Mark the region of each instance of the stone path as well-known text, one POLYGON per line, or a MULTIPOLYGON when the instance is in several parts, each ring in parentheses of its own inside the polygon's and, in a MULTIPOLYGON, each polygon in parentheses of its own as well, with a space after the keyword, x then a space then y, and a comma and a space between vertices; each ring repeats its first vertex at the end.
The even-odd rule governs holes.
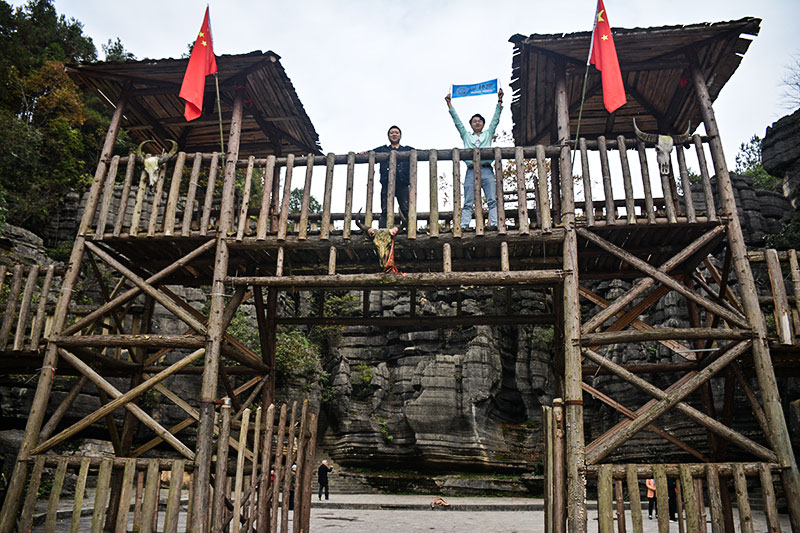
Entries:
MULTIPOLYGON (((446 497, 450 507, 432 510, 430 504, 436 495, 385 495, 365 494, 337 495, 333 493, 329 501, 318 501, 316 495, 312 501, 311 532, 384 533, 459 532, 505 533, 544 533, 543 500, 534 498, 466 497, 446 497)), ((753 511, 754 532, 759 533, 767 532, 763 512, 753 511)), ((589 502, 589 532, 597 532, 596 502, 589 502)), ((647 520, 646 509, 643 513, 645 533, 658 533, 657 520, 647 520)), ((66 533, 69 529, 71 516, 61 515, 56 531, 66 533)), ((788 515, 780 515, 782 531, 791 531, 788 515)), ((83 516, 80 531, 88 531, 91 523, 91 516, 83 516)), ((670 531, 678 533, 678 523, 670 523, 670 531)), ((629 511, 627 517, 627 531, 632 531, 629 511)), ((43 523, 33 528, 34 532, 43 531, 43 523)), ((185 531, 183 520, 179 526, 179 531, 185 531)), ((738 531, 738 516, 734 517, 738 531)))

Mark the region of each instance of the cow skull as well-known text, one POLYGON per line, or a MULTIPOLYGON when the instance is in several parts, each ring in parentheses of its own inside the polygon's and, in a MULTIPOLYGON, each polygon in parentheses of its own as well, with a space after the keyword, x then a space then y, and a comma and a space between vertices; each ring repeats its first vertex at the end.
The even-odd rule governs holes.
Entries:
POLYGON ((174 140, 169 140, 173 146, 168 153, 159 155, 144 154, 142 150, 144 145, 151 142, 156 142, 153 140, 144 140, 138 147, 135 153, 138 160, 143 162, 144 168, 149 177, 149 184, 151 187, 156 183, 158 170, 159 166, 173 157, 177 151, 178 145, 174 140))
POLYGON ((372 239, 377 251, 380 265, 383 270, 386 270, 391 249, 392 241, 399 231, 397 227, 389 228, 383 228, 375 229, 364 226, 360 221, 356 221, 357 226, 368 235, 372 239))
POLYGON ((670 171, 670 154, 675 143, 679 144, 683 144, 689 139, 690 125, 684 134, 672 136, 648 133, 643 132, 638 128, 633 118, 633 125, 637 138, 644 142, 656 143, 657 159, 661 176, 669 175, 670 171))

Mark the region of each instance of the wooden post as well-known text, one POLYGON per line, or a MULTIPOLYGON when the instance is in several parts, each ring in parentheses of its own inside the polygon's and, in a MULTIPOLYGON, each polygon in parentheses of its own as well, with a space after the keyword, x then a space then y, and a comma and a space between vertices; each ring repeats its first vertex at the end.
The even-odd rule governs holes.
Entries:
POLYGON ((543 461, 544 487, 544 492, 543 496, 545 516, 544 521, 544 529, 545 533, 553 533, 554 512, 553 499, 554 486, 553 479, 553 445, 554 441, 553 428, 553 416, 551 407, 544 405, 542 407, 542 431, 544 443, 544 457, 543 461))
POLYGON ((701 176, 706 206, 706 214, 710 222, 718 219, 715 206, 712 187, 710 181, 705 153, 700 136, 696 134, 692 137, 692 141, 695 147, 699 167, 701 176))
POLYGON ((429 236, 433 238, 439 236, 439 218, 438 195, 438 172, 437 168, 438 156, 438 150, 430 150, 429 155, 429 211, 428 230, 429 236))
POLYGON ((734 471, 734 483, 739 514, 739 530, 743 533, 754 533, 751 510, 748 493, 745 473, 740 462, 733 465, 734 471))
POLYGON ((210 163, 208 181, 204 201, 199 230, 200 235, 205 236, 207 233, 210 220, 212 204, 219 164, 219 153, 214 152, 210 163))
POLYGON ((598 473, 597 487, 598 531, 601 533, 613 533, 613 503, 611 464, 604 464, 600 466, 598 473))
POLYGON ((623 177, 623 183, 625 196, 626 214, 627 224, 636 224, 635 208, 630 168, 627 156, 627 149, 624 136, 620 135, 617 138, 618 149, 623 177))
POLYGON ((314 164, 314 153, 308 153, 306 160, 306 172, 301 203, 300 216, 297 229, 298 233, 298 240, 303 240, 307 238, 308 226, 308 220, 312 181, 314 164))
POLYGON ((772 291, 774 307, 774 315, 779 341, 785 345, 790 345, 794 344, 794 336, 792 331, 790 314, 787 296, 782 271, 778 257, 778 252, 774 249, 767 249, 765 255, 772 291))
POLYGON ((411 149, 409 156, 409 193, 408 216, 408 221, 407 235, 409 239, 416 239, 417 227, 417 163, 418 155, 416 149, 411 149))
MULTIPOLYGON (((517 195, 517 225, 520 233, 524 235, 529 234, 530 226, 527 201, 527 189, 525 179, 525 173, 523 151, 523 147, 517 146, 515 150, 516 185, 517 195)), ((539 187, 534 187, 534 194, 536 201, 536 207, 537 219, 539 219, 539 225, 541 228, 541 222, 540 218, 541 214, 541 200, 539 196, 539 187)))
POLYGON ((123 184, 118 212, 117 214, 113 231, 113 236, 118 237, 121 233, 127 209, 135 166, 135 155, 130 153, 127 160, 126 173, 123 184))
MULTIPOLYGON (((50 394, 58 359, 56 343, 49 343, 43 360, 35 395, 27 420, 22 442, 0 514, 0 533, 10 533, 13 529, 20 506, 27 476, 27 460, 30 456, 30 450, 36 446, 50 394)), ((109 126, 79 228, 68 263, 68 268, 63 280, 59 300, 54 313, 52 332, 58 336, 64 327, 73 290, 79 274, 85 246, 87 232, 94 216, 106 171, 106 162, 111 155, 125 110, 127 101, 127 86, 117 104, 109 126)))
MULTIPOLYGON (((225 498, 227 478, 227 469, 231 423, 231 400, 227 397, 220 409, 221 424, 221 428, 217 443, 216 468, 212 513, 212 531, 215 533, 223 531, 223 526, 225 511, 225 498)), ((242 449, 239 454, 243 453, 242 449)))
POLYGON ((634 465, 628 464, 626 467, 626 481, 628 489, 628 493, 632 523, 634 533, 641 533, 643 529, 642 509, 640 495, 640 490, 637 473, 634 465))
POLYGON ((245 180, 241 203, 239 211, 238 222, 238 226, 236 234, 236 240, 241 241, 246 233, 249 229, 249 217, 248 213, 249 209, 250 195, 252 184, 252 177, 255 164, 255 157, 251 155, 248 159, 248 164, 245 175, 245 180))
MULTIPOLYGON (((537 198, 537 210, 541 230, 546 233, 552 231, 552 223, 550 207, 550 192, 548 188, 548 182, 547 169, 544 146, 540 145, 536 145, 537 173, 537 189, 538 193, 537 198)), ((554 188, 553 194, 557 194, 554 188)))
POLYGON ((370 150, 368 156, 367 193, 365 207, 365 214, 364 225, 368 228, 372 226, 373 218, 373 208, 374 186, 375 162, 375 154, 374 150, 370 150))
POLYGON ((329 239, 331 227, 331 219, 330 221, 333 182, 335 162, 335 153, 328 153, 326 157, 326 177, 323 201, 323 209, 320 230, 320 239, 325 240, 329 239))
POLYGON ((473 213, 476 223, 475 232, 476 230, 476 235, 483 235, 484 231, 484 219, 482 201, 482 170, 480 154, 480 149, 474 147, 473 152, 473 174, 474 200, 473 213))
POLYGON ((345 201, 345 208, 344 217, 342 238, 348 240, 350 239, 353 204, 353 185, 355 161, 355 152, 349 152, 347 156, 347 171, 346 178, 345 201))
POLYGON ((163 225, 164 236, 172 236, 174 231, 177 207, 184 166, 186 158, 186 153, 182 151, 178 153, 173 172, 173 174, 168 195, 164 216, 163 225))
POLYGON ((604 192, 605 208, 605 212, 606 223, 610 225, 616 223, 616 212, 614 204, 613 192, 609 167, 606 140, 605 136, 598 136, 598 147, 601 165, 601 172, 604 192))
POLYGON ((621 479, 614 480, 617 527, 618 533, 626 533, 625 509, 623 491, 623 483, 621 479))
POLYGON ((395 225, 394 218, 395 213, 394 209, 395 203, 396 181, 397 171, 397 151, 392 149, 389 153, 389 160, 388 177, 385 204, 386 206, 386 228, 391 228, 395 225))
POLYGON ((566 524, 566 510, 565 506, 566 486, 565 459, 565 438, 564 415, 563 400, 556 397, 553 401, 553 462, 554 466, 553 471, 553 501, 552 505, 553 513, 553 533, 564 533, 566 524))
POLYGON ((452 154, 453 176, 453 212, 452 225, 453 237, 458 238, 462 237, 461 218, 462 207, 461 204, 461 190, 460 167, 460 150, 457 148, 453 148, 452 154))
POLYGON ((119 156, 113 156, 105 182, 97 225, 94 238, 96 240, 102 240, 105 230, 108 218, 111 201, 113 196, 114 188, 119 161, 119 156))
POLYGON ((579 147, 581 159, 582 176, 584 192, 584 210, 588 226, 594 225, 594 207, 593 203, 591 181, 586 143, 586 139, 582 137, 579 140, 579 147))
POLYGON ((280 215, 277 230, 277 237, 278 241, 286 239, 288 222, 289 209, 289 205, 291 197, 291 187, 294 162, 294 154, 288 154, 287 159, 283 193, 281 202, 280 215))
POLYGON ((503 174, 501 148, 496 147, 494 151, 494 171, 496 191, 497 207, 497 230, 499 234, 506 234, 506 223, 505 206, 503 184, 503 174))
MULTIPOLYGON (((562 61, 556 74, 556 96, 558 133, 559 141, 564 143, 561 148, 559 162, 562 176, 560 193, 561 199, 561 219, 565 231, 563 249, 563 267, 565 274, 562 287, 563 309, 565 419, 566 434, 566 460, 568 532, 585 532, 587 527, 586 504, 585 455, 580 335, 581 337, 578 272, 577 239, 575 228, 574 196, 569 142, 569 114, 566 93, 566 80, 565 67, 562 61)), ((559 191, 554 188, 553 195, 558 195, 559 191)))
POLYGON ((756 336, 752 350, 755 369, 761 391, 764 408, 770 427, 770 433, 767 437, 783 466, 782 479, 789 509, 790 519, 793 529, 800 531, 800 474, 792 448, 781 404, 767 340, 766 325, 761 310, 747 254, 722 144, 704 74, 698 63, 696 55, 692 52, 690 56, 690 70, 709 141, 715 170, 722 211, 729 217, 727 222, 728 236, 745 314, 756 336))
POLYGON ((763 463, 759 463, 759 475, 762 489, 764 510, 768 533, 780 533, 781 529, 777 509, 777 505, 773 483, 772 474, 767 464, 763 463))
POLYGON ((257 224, 257 240, 266 240, 267 229, 270 219, 271 196, 273 185, 273 181, 275 173, 275 163, 276 157, 270 154, 267 158, 264 173, 264 180, 259 216, 257 224))
POLYGON ((194 213, 194 207, 197 190, 199 175, 202 164, 202 153, 196 152, 194 156, 194 160, 190 176, 190 180, 185 203, 181 234, 183 236, 189 236, 191 232, 191 226, 194 213))
POLYGON ((696 223, 696 217, 695 208, 692 196, 691 188, 691 184, 689 177, 685 159, 684 146, 677 146, 675 147, 681 181, 681 185, 683 190, 683 198, 686 211, 687 217, 689 223, 696 223))
MULTIPOLYGON (((207 336, 207 343, 200 398, 199 417, 197 433, 196 459, 191 498, 193 508, 197 510, 210 508, 209 496, 210 472, 213 447, 214 411, 219 371, 220 354, 224 330, 222 322, 225 305, 225 295, 224 280, 227 274, 229 254, 227 244, 225 239, 232 226, 233 216, 233 193, 241 132, 244 91, 238 90, 235 97, 229 137, 223 188, 223 192, 215 258, 207 336)), ((196 533, 207 532, 207 513, 194 512, 191 518, 192 529, 196 533)))
POLYGON ((640 167, 641 174, 645 199, 645 207, 648 223, 653 224, 656 222, 655 211, 651 189, 651 185, 648 166, 647 163, 646 148, 644 142, 638 140, 637 145, 637 151, 639 155, 640 167))

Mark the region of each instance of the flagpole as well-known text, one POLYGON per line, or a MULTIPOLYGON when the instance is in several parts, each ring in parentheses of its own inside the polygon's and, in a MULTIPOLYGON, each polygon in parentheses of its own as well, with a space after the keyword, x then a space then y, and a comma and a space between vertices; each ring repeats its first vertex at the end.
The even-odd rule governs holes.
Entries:
POLYGON ((219 86, 218 79, 218 75, 215 71, 214 76, 215 76, 216 94, 216 100, 218 112, 220 133, 220 138, 222 161, 223 169, 225 164, 225 153, 224 144, 223 125, 221 111, 221 104, 219 86))
POLYGON ((575 154, 579 138, 579 133, 581 122, 587 84, 589 67, 593 50, 594 38, 597 22, 597 12, 599 5, 599 0, 597 4, 593 22, 593 28, 590 40, 590 47, 587 59, 585 73, 583 82, 581 100, 574 144, 571 165, 571 170, 574 165, 575 154))

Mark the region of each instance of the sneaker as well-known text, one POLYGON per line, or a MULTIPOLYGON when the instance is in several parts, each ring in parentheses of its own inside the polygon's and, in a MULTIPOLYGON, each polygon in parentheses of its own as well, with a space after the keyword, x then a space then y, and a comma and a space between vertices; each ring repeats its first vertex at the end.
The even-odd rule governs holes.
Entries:
POLYGON ((648 515, 648 519, 652 520, 652 515, 648 515))

